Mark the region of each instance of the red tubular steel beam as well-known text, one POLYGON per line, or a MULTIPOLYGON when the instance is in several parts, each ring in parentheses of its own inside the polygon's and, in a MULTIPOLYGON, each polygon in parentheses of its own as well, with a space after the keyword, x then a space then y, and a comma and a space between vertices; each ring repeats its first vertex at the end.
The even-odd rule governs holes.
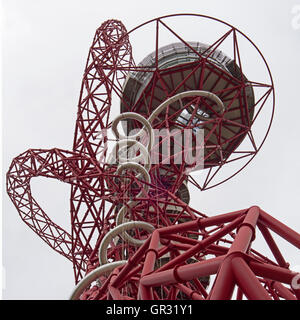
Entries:
POLYGON ((252 240, 254 239, 256 222, 257 222, 259 215, 259 207, 251 207, 248 211, 242 223, 239 228, 236 236, 234 241, 229 250, 227 256, 221 266, 214 283, 209 299, 216 300, 227 300, 231 298, 233 292, 234 286, 234 279, 231 268, 231 255, 235 253, 245 253, 248 249, 252 240))
POLYGON ((243 214, 248 210, 246 209, 242 210, 241 210, 234 212, 223 214, 217 216, 206 218, 199 218, 195 220, 166 227, 159 229, 160 234, 163 235, 170 233, 175 233, 194 230, 203 228, 215 225, 217 225, 230 222, 237 218, 243 214))
POLYGON ((197 245, 199 241, 198 240, 186 237, 175 234, 165 234, 163 235, 164 239, 173 240, 181 243, 184 244, 193 245, 191 246, 197 245))
POLYGON ((112 300, 124 300, 122 295, 121 295, 119 290, 116 288, 110 285, 109 284, 108 289, 109 295, 111 296, 112 300))
POLYGON ((268 291, 270 295, 271 295, 274 300, 280 300, 279 296, 276 291, 273 287, 271 287, 270 281, 267 281, 268 285, 269 291, 268 291))
POLYGON ((116 277, 119 272, 119 269, 115 269, 112 274, 110 278, 110 280, 107 289, 108 291, 108 295, 114 300, 123 300, 123 299, 122 295, 121 295, 119 290, 111 285, 112 280, 116 277))
POLYGON ((177 242, 173 242, 173 240, 170 244, 171 247, 175 249, 176 248, 177 250, 181 250, 185 251, 190 249, 193 246, 186 244, 179 243, 177 242))
MULTIPOLYGON (((164 235, 165 240, 166 239, 178 241, 176 243, 172 241, 170 244, 175 247, 181 250, 185 251, 189 249, 193 246, 197 245, 200 241, 193 239, 184 237, 176 235, 164 235), (180 245, 179 243, 180 240, 180 245)), ((212 244, 206 248, 206 252, 217 256, 219 255, 223 255, 227 253, 229 249, 230 248, 218 245, 212 244)))
POLYGON ((253 261, 249 261, 249 266, 256 275, 259 276, 272 280, 277 281, 288 284, 291 284, 292 279, 297 275, 297 273, 285 268, 280 267, 271 265, 269 264, 260 263, 253 261))
POLYGON ((151 239, 151 237, 149 237, 145 242, 136 252, 133 256, 129 258, 127 263, 126 263, 122 269, 116 277, 112 283, 113 286, 118 287, 118 286, 120 282, 132 269, 142 258, 144 254, 147 249, 151 239))
POLYGON ((140 281, 138 296, 138 300, 155 300, 154 298, 153 291, 151 287, 148 287, 144 286, 140 281))
POLYGON ((252 271, 244 260, 240 257, 233 257, 231 261, 231 265, 236 281, 238 285, 249 300, 272 300, 267 292, 263 287, 252 271))
POLYGON ((195 300, 204 300, 204 298, 199 294, 193 290, 189 288, 182 284, 177 284, 176 287, 181 291, 187 295, 190 299, 195 300))
POLYGON ((295 289, 293 290, 298 300, 300 300, 300 289, 295 289))
POLYGON ((236 300, 242 300, 243 297, 243 293, 240 287, 238 287, 237 291, 236 300))
POLYGON ((208 227, 215 225, 219 225, 221 224, 230 222, 234 220, 247 212, 248 209, 244 209, 238 211, 227 213, 211 217, 206 218, 202 218, 198 220, 199 222, 199 228, 203 228, 208 227))
POLYGON ((228 259, 224 259, 223 263, 222 263, 217 275, 210 293, 208 297, 208 300, 230 300, 233 293, 234 287, 235 286, 233 274, 231 268, 231 258, 226 258, 228 259))
POLYGON ((146 255, 144 265, 141 276, 142 277, 147 274, 153 271, 156 259, 157 259, 158 255, 158 249, 159 245, 160 235, 158 230, 156 230, 152 233, 149 247, 146 251, 146 255))
POLYGON ((296 232, 284 224, 274 218, 268 214, 264 211, 260 209, 260 217, 259 221, 264 225, 266 226, 276 233, 295 246, 300 249, 300 234, 296 232))
POLYGON ((267 228, 263 225, 260 223, 258 223, 258 227, 260 230, 269 247, 272 252, 274 257, 279 265, 282 267, 288 267, 288 263, 286 262, 279 249, 271 234, 267 228))
POLYGON ((275 281, 272 283, 272 287, 277 291, 280 296, 287 300, 297 300, 297 299, 291 292, 288 288, 284 287, 281 283, 275 281))
POLYGON ((239 252, 246 253, 249 247, 252 240, 254 240, 255 236, 255 228, 259 215, 259 208, 257 207, 251 207, 246 215, 244 220, 240 227, 239 228, 236 236, 235 239, 228 252, 228 254, 230 254, 234 252, 239 252))
POLYGON ((129 279, 131 279, 135 277, 137 277, 137 275, 142 269, 143 265, 139 264, 135 267, 132 267, 131 263, 130 265, 130 271, 125 274, 121 277, 118 276, 117 280, 119 281, 113 281, 113 286, 119 286, 121 285, 129 279), (114 284, 117 283, 117 285, 114 284))
POLYGON ((198 230, 199 228, 199 220, 201 220, 201 218, 197 218, 199 219, 187 222, 186 222, 175 225, 164 227, 160 229, 159 230, 160 235, 182 232, 193 230, 198 230))
POLYGON ((227 254, 227 253, 229 249, 230 248, 218 245, 213 244, 211 245, 206 249, 208 253, 211 253, 215 255, 223 255, 227 254))
MULTIPOLYGON (((129 265, 128 266, 126 270, 122 269, 120 273, 122 272, 121 277, 118 275, 116 279, 113 283, 114 286, 118 286, 136 275, 142 270, 143 266, 144 265, 139 264, 135 267, 132 267, 132 263, 133 265, 136 265, 137 264, 136 260, 139 260, 136 258, 134 262, 133 264, 132 261, 132 260, 129 259, 129 261, 131 261, 131 264, 129 265), (129 269, 131 271, 126 271, 129 269)), ((164 247, 160 249, 158 255, 160 257, 167 253, 169 250, 169 248, 168 247, 164 247)), ((139 253, 137 250, 136 254, 139 253)))
POLYGON ((98 294, 100 295, 101 294, 106 293, 104 292, 108 291, 108 286, 111 286, 114 278, 117 277, 120 271, 120 268, 122 268, 122 266, 120 266, 115 269, 114 270, 104 282, 99 290, 98 294))
MULTIPOLYGON (((160 235, 158 230, 156 230, 152 233, 149 247, 146 252, 146 255, 142 272, 141 277, 141 278, 147 274, 153 271, 156 259, 157 259, 158 255, 158 250, 157 252, 159 245, 160 235)), ((140 282, 139 288, 140 296, 142 300, 153 300, 153 295, 152 288, 148 287, 144 287, 142 283, 140 282)))
POLYGON ((142 286, 157 286, 162 285, 173 284, 179 282, 178 279, 182 282, 191 280, 199 277, 211 275, 217 273, 219 267, 224 258, 224 256, 214 258, 187 265, 181 266, 177 268, 153 273, 149 275, 144 276, 141 280, 142 286))
POLYGON ((202 294, 205 299, 207 298, 208 294, 204 287, 199 279, 200 278, 194 278, 193 280, 194 284, 199 292, 202 294))
POLYGON ((171 261, 166 264, 157 271, 161 271, 169 269, 175 267, 175 266, 184 262, 189 258, 190 258, 197 253, 202 249, 207 247, 213 243, 217 240, 221 238, 237 227, 244 218, 244 216, 240 216, 220 230, 216 232, 210 236, 201 241, 196 245, 181 255, 175 258, 171 261))

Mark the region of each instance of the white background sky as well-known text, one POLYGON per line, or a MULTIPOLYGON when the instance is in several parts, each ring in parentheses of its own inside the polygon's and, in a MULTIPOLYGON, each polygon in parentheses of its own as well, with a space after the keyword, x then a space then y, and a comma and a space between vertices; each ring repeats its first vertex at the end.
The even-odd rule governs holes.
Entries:
MULTIPOLYGON (((262 150, 246 169, 232 180, 214 189, 193 196, 192 205, 208 215, 241 209, 255 204, 296 230, 300 232, 300 214, 299 210, 300 184, 299 140, 300 134, 299 74, 300 68, 300 28, 291 22, 295 15, 291 11, 300 4, 300 0, 290 1, 253 0, 249 1, 227 0, 194 1, 182 0, 148 1, 42 0, 6 0, 1 2, 4 10, 3 19, 2 75, 3 93, 2 119, 3 123, 3 174, 6 173, 13 158, 29 148, 48 148, 57 147, 71 150, 72 146, 79 92, 86 58, 95 31, 105 20, 114 18, 122 21, 128 30, 149 19, 172 13, 197 13, 215 16, 232 24, 248 35, 261 50, 269 63, 274 79, 276 91, 276 113, 271 132, 262 150)), ((5 192, 5 177, 2 182, 3 188, 3 263, 6 275, 3 299, 67 299, 74 285, 72 264, 51 249, 22 222, 5 192)), ((69 186, 56 181, 36 178, 32 182, 33 195, 51 218, 65 228, 69 230, 69 186)), ((300 265, 300 251, 280 240, 282 251, 292 266, 300 265)))

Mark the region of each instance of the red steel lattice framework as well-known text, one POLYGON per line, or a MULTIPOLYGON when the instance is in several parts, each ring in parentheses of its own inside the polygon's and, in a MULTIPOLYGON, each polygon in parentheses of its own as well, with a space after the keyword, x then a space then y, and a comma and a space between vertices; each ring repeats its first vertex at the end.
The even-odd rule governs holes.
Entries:
MULTIPOLYGON (((23 221, 51 247, 73 262, 76 286, 71 299, 231 299, 236 286, 236 300, 244 296, 250 299, 300 299, 299 274, 291 271, 271 234, 271 230, 300 249, 300 235, 255 206, 247 209, 209 217, 189 206, 188 182, 203 191, 224 182, 241 170, 261 148, 270 127, 268 122, 266 134, 258 144, 251 129, 264 108, 271 104, 271 121, 273 116, 274 103, 270 102, 274 95, 273 83, 267 64, 258 50, 270 77, 270 83, 251 81, 244 76, 237 36, 242 36, 254 45, 247 37, 235 28, 219 20, 199 15, 186 15, 215 21, 229 28, 213 45, 201 47, 185 40, 168 25, 167 19, 183 15, 173 15, 154 19, 128 32, 120 21, 108 20, 97 29, 87 60, 79 99, 73 151, 57 149, 31 149, 14 158, 7 174, 7 190, 23 221), (185 162, 178 164, 174 152, 165 157, 161 150, 161 140, 151 142, 152 129, 176 128, 180 132, 189 129, 195 132, 200 126, 204 133, 203 170, 205 174, 201 183, 189 174, 185 162), (71 184, 71 234, 53 222, 34 199, 30 187, 30 178, 38 176, 56 179, 71 184), (127 119, 131 128, 146 128, 147 135, 140 138, 141 149, 139 154, 150 161, 142 164, 132 161, 109 162, 107 130, 112 127, 116 137, 115 142, 120 148, 125 137, 120 135, 110 116, 115 97, 121 101, 121 116, 118 121, 127 119), (148 60, 136 65, 134 61, 129 37, 136 31, 150 24, 155 24, 155 50, 148 60), (185 50, 192 59, 166 65, 161 64, 167 52, 159 49, 160 28, 167 30, 179 40, 170 50, 179 55, 185 50), (212 185, 223 166, 246 158, 250 159, 229 177, 212 185), (275 261, 252 248, 257 227, 270 248, 275 261), (231 37, 234 58, 229 61, 218 48, 231 37), (146 152, 155 150, 159 161, 152 164, 146 152), (264 93, 254 99, 255 88, 264 93), (242 145, 246 138, 249 142, 248 149, 242 145), (216 275, 213 285, 209 285, 211 276, 216 275), (227 69, 222 65, 221 58, 227 63, 227 69), (197 113, 200 108, 206 115, 197 113)), ((191 135, 191 149, 198 149, 191 135)))

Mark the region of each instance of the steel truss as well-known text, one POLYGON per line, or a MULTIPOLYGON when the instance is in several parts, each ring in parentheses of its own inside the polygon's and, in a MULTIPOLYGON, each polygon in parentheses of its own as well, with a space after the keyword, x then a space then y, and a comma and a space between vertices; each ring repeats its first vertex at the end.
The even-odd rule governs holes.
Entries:
MULTIPOLYGON (((23 221, 53 249, 72 261, 77 285, 71 297, 76 299, 231 299, 235 285, 238 287, 236 298, 241 299, 243 295, 250 299, 300 299, 299 290, 295 282, 296 273, 290 271, 271 234, 270 229, 300 249, 300 235, 273 218, 257 207, 210 217, 190 207, 186 195, 186 183, 191 183, 201 190, 208 189, 227 180, 244 168, 260 149, 269 131, 275 103, 270 100, 274 95, 272 78, 265 60, 260 52, 248 38, 235 28, 219 20, 199 15, 189 15, 222 23, 229 28, 221 37, 200 54, 166 23, 168 16, 154 19, 128 32, 120 21, 110 20, 103 23, 97 30, 90 49, 83 77, 78 106, 73 151, 57 149, 31 149, 14 158, 7 174, 7 190, 23 221), (109 163, 107 146, 108 140, 106 133, 112 126, 111 112, 116 96, 121 102, 122 113, 139 114, 131 122, 135 128, 141 128, 141 124, 150 124, 153 129, 178 126, 178 117, 184 109, 201 105, 212 115, 210 119, 200 121, 205 132, 204 177, 202 184, 186 172, 185 165, 175 164, 171 154, 168 165, 164 163, 152 164, 146 169, 137 164, 123 163, 122 171, 119 164, 109 163), (66 231, 52 221, 32 196, 30 185, 31 178, 40 176, 56 179, 71 185, 71 234, 66 231), (181 77, 175 78, 178 67, 160 68, 158 61, 159 30, 163 27, 198 56, 196 60, 181 65, 181 77), (155 64, 148 66, 135 64, 129 39, 132 33, 150 23, 156 24, 155 64), (250 41, 257 50, 266 66, 270 81, 266 83, 246 79, 243 75, 243 67, 239 50, 238 35, 250 41), (233 76, 211 62, 210 58, 228 37, 232 37, 233 53, 233 76), (133 103, 123 91, 128 74, 146 73, 150 80, 143 90, 143 94, 133 103), (268 103, 271 107, 271 118, 264 137, 259 142, 255 141, 252 129, 255 122, 268 103), (181 101, 181 108, 170 103, 161 114, 152 116, 156 106, 181 93, 195 90, 202 93, 181 101), (257 226, 275 257, 275 262, 251 248, 257 226), (218 182, 214 182, 223 166, 246 158, 250 159, 228 177, 218 182), (257 96, 254 104, 249 104, 249 91, 257 88, 263 93, 257 96), (248 149, 240 149, 245 138, 249 140, 248 149), (224 106, 216 112, 216 102, 220 99, 224 106), (216 274, 213 286, 209 286, 209 279, 216 274), (215 99, 209 99, 204 92, 210 92, 215 99), (224 87, 217 87, 221 81, 224 87)), ((189 121, 179 129, 197 129, 196 113, 192 111, 189 121)), ((116 135, 116 144, 121 139, 116 135)))

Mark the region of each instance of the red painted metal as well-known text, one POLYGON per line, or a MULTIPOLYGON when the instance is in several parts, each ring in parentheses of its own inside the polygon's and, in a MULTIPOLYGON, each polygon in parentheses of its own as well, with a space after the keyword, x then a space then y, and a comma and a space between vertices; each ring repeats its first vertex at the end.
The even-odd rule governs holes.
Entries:
MULTIPOLYGON (((103 23, 97 30, 90 49, 81 87, 73 147, 73 151, 57 149, 31 149, 14 158, 7 174, 7 190, 23 221, 53 249, 73 262, 76 286, 71 298, 85 300, 126 299, 231 299, 237 287, 236 298, 261 299, 299 299, 299 288, 290 286, 297 273, 291 271, 270 232, 273 231, 296 247, 300 249, 300 235, 255 206, 250 208, 209 217, 190 207, 181 195, 181 187, 188 181, 201 190, 209 189, 226 181, 246 166, 238 167, 231 176, 219 182, 214 182, 224 165, 249 157, 250 161, 260 149, 269 131, 274 109, 274 98, 271 102, 271 120, 267 123, 266 134, 259 143, 253 138, 252 127, 263 109, 274 95, 273 81, 267 64, 262 54, 250 39, 231 25, 217 19, 201 15, 187 14, 161 17, 147 22, 128 32, 120 21, 110 20, 103 23), (169 128, 177 124, 177 115, 187 108, 200 102, 213 113, 214 117, 201 123, 205 131, 204 179, 202 184, 185 172, 185 165, 175 164, 171 154, 169 166, 161 162, 149 166, 149 181, 129 171, 125 174, 119 171, 119 166, 108 162, 107 137, 106 133, 112 124, 111 114, 115 96, 121 101, 121 112, 136 112, 148 119, 159 104, 181 92, 204 89, 209 77, 214 78, 209 91, 226 103, 226 109, 220 116, 206 99, 198 96, 186 101, 179 111, 172 109, 171 103, 161 115, 157 116, 151 124, 154 129, 169 128), (71 185, 71 234, 65 231, 51 220, 35 200, 30 189, 31 178, 41 176, 57 179, 71 185), (201 54, 170 27, 167 20, 184 16, 212 20, 227 27, 227 31, 201 54), (198 57, 196 61, 182 63, 178 73, 178 66, 163 68, 159 67, 159 36, 162 28, 166 29, 198 57), (151 24, 155 25, 154 61, 152 67, 135 64, 129 39, 135 32, 151 24), (243 37, 256 49, 266 68, 269 82, 263 83, 244 79, 238 37, 243 37), (233 76, 209 60, 223 42, 232 36, 235 66, 241 71, 240 78, 233 76), (124 92, 124 84, 129 75, 141 71, 151 79, 138 100, 131 104, 124 92), (107 238, 118 226, 118 215, 123 209, 126 213, 126 223, 145 223, 155 230, 150 234, 139 225, 131 229, 126 235, 124 230, 119 239, 107 238), (253 246, 257 225, 277 262, 254 250, 253 246), (246 94, 246 86, 266 90, 263 95, 257 97, 250 115, 246 94), (239 147, 246 137, 253 149, 246 150, 239 147), (238 118, 229 118, 227 110, 238 112, 238 118), (225 87, 217 89, 218 81, 223 81, 225 87), (101 249, 108 240, 104 258, 101 249), (133 237, 140 245, 130 242, 127 237, 133 237), (215 274, 214 282, 209 286, 209 281, 215 274), (230 132, 229 138, 221 130, 230 132), (154 92, 159 89, 161 96, 154 92), (108 259, 104 264, 101 259, 108 259)), ((181 129, 193 129, 194 111, 189 122, 181 129)), ((138 127, 138 122, 131 120, 131 126, 138 127)))

